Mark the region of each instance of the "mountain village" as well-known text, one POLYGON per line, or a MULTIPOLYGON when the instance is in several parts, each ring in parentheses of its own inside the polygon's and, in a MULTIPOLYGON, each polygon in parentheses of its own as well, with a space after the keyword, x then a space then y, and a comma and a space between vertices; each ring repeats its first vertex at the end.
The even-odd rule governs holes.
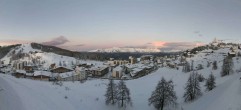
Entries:
MULTIPOLYGON (((239 79, 241 71, 240 62, 241 64, 241 51, 240 44, 230 43, 225 43, 221 40, 215 38, 212 42, 206 45, 197 47, 183 51, 179 54, 164 56, 143 55, 138 58, 131 56, 127 59, 119 59, 109 58, 109 60, 101 61, 82 59, 61 55, 32 48, 31 43, 25 44, 12 48, 0 61, 0 83, 5 86, 6 82, 12 86, 12 88, 0 87, 1 92, 6 99, 10 98, 14 100, 21 100, 24 106, 24 107, 19 110, 27 110, 36 109, 35 105, 40 108, 36 110, 51 110, 55 109, 62 110, 77 110, 81 108, 92 110, 100 109, 103 110, 111 110, 118 109, 114 106, 105 105, 105 94, 108 81, 118 82, 125 81, 128 88, 130 88, 133 105, 124 108, 128 110, 142 110, 155 109, 147 103, 147 101, 151 93, 150 89, 154 89, 157 82, 164 78, 171 81, 168 83, 173 83, 177 94, 177 103, 180 104, 174 107, 174 108, 167 106, 166 110, 193 110, 197 108, 201 110, 205 109, 210 110, 214 110, 241 109, 239 102, 240 102, 241 97, 237 91, 239 91, 240 80, 239 79), (186 99, 182 96, 185 90, 186 81, 195 73, 197 73, 200 84, 200 96, 189 103, 185 103, 186 99), (203 88, 206 87, 205 82, 211 74, 215 77, 217 87, 210 92, 203 88), (225 63, 225 57, 231 58, 233 64, 232 71, 228 72, 227 76, 221 74, 225 66, 230 66, 225 63), (225 105, 215 106, 220 103, 226 103, 226 101, 230 101, 230 105, 225 105), (16 90, 18 93, 9 92, 16 90), (16 97, 17 93, 20 98, 16 97), (30 104, 35 106, 27 106, 30 104), (228 99, 226 100, 219 100, 221 99, 228 99), (5 93, 4 91, 9 91, 5 93)), ((17 107, 22 104, 10 101, 9 104, 14 103, 17 107)), ((8 107, 7 104, 2 107, 8 107)), ((10 108, 15 106, 9 106, 10 108)))
MULTIPOLYGON (((88 78, 94 78, 117 79, 125 79, 127 80, 139 78, 151 73, 161 67, 168 67, 173 69, 177 69, 185 64, 187 58, 193 57, 200 51, 196 50, 194 51, 188 50, 184 51, 181 55, 159 57, 155 57, 151 55, 144 55, 139 58, 135 58, 130 56, 128 60, 118 60, 111 58, 107 61, 94 61, 82 60, 65 56, 58 55, 53 53, 47 53, 40 50, 33 49, 30 44, 23 44, 19 47, 17 47, 9 52, 5 57, 0 60, 0 71, 6 74, 10 74, 18 78, 26 78, 35 80, 54 81, 80 81, 85 80, 88 78), (49 58, 47 57, 52 56, 49 58)), ((230 56, 234 57, 240 55, 240 45, 226 44, 221 41, 215 38, 210 44, 205 47, 210 48, 217 50, 221 48, 224 49, 229 49, 229 51, 221 54, 224 56, 230 56)), ((212 54, 214 51, 205 51, 206 56, 212 54)))

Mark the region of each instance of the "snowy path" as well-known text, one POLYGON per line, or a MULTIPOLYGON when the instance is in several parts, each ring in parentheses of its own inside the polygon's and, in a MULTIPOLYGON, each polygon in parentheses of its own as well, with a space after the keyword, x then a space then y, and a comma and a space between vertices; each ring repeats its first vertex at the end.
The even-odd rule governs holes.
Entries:
POLYGON ((6 82, 4 78, 0 77, 0 110, 24 110, 24 107, 21 105, 23 105, 21 101, 20 102, 20 98, 14 89, 6 82))
POLYGON ((241 81, 239 80, 240 76, 240 74, 233 74, 235 75, 229 76, 227 76, 231 78, 224 83, 220 85, 212 91, 209 92, 191 104, 186 108, 183 109, 188 110, 241 110, 241 81))

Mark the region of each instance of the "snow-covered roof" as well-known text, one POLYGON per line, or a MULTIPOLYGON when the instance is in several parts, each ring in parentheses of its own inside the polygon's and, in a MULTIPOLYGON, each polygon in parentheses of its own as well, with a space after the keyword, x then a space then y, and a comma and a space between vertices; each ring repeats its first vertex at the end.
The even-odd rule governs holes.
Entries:
POLYGON ((117 67, 112 70, 114 71, 122 71, 122 67, 121 66, 117 66, 117 67))
POLYGON ((145 68, 136 68, 132 69, 132 71, 130 73, 130 74, 132 77, 137 75, 138 73, 139 72, 143 70, 145 68))
POLYGON ((41 76, 39 75, 47 76, 51 76, 51 72, 45 71, 35 71, 34 74, 34 76, 41 76))

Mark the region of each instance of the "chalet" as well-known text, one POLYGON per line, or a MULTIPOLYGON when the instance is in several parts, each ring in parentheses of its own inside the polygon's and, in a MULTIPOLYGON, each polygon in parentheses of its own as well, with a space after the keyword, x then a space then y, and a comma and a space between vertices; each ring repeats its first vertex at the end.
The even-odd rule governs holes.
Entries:
POLYGON ((112 76, 114 78, 121 78, 123 75, 123 67, 119 66, 117 66, 117 67, 113 69, 112 76))
POLYGON ((56 68, 51 70, 51 72, 56 73, 64 73, 68 72, 73 71, 72 69, 64 67, 58 67, 56 68))
POLYGON ((33 79, 36 80, 40 80, 49 81, 50 78, 52 73, 51 72, 43 71, 35 71, 33 75, 33 79))
POLYGON ((13 75, 14 76, 17 78, 25 78, 26 71, 22 70, 16 70, 15 74, 14 72, 13 75))
POLYGON ((93 67, 87 70, 89 74, 90 74, 94 77, 99 77, 104 75, 108 73, 109 71, 109 67, 107 66, 104 66, 100 67, 93 67))

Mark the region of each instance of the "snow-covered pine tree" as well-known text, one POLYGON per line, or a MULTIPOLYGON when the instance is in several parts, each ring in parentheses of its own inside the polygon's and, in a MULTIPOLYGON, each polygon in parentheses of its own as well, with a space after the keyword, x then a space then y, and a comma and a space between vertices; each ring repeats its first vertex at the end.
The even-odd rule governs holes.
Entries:
POLYGON ((198 79, 198 74, 195 72, 194 72, 191 74, 190 75, 186 84, 184 96, 182 97, 184 97, 184 101, 187 102, 192 101, 196 99, 202 95, 200 85, 198 79))
POLYGON ((225 76, 231 74, 233 71, 233 62, 232 57, 227 56, 227 57, 224 58, 223 63, 221 74, 221 76, 225 76))
POLYGON ((120 107, 126 107, 128 105, 132 105, 131 97, 130 96, 130 92, 125 83, 123 80, 119 80, 121 81, 119 82, 117 88, 118 88, 117 91, 118 89, 117 98, 118 102, 120 107))
POLYGON ((194 69, 194 60, 192 60, 191 63, 190 71, 193 71, 194 69))
POLYGON ((218 66, 217 68, 217 61, 215 61, 211 64, 213 65, 212 69, 215 70, 217 70, 218 66))
POLYGON ((212 90, 216 87, 215 78, 213 74, 210 74, 208 79, 206 81, 206 85, 205 83, 206 89, 207 91, 211 91, 212 90))
POLYGON ((170 105, 176 106, 174 105, 178 104, 176 102, 177 98, 176 94, 174 90, 174 86, 172 80, 168 81, 167 81, 162 77, 161 81, 159 81, 158 85, 156 87, 155 91, 153 91, 151 97, 147 100, 149 101, 149 105, 153 105, 155 108, 159 110, 159 109, 163 110, 164 107, 170 105))
POLYGON ((183 67, 183 70, 181 71, 186 72, 190 72, 191 70, 190 63, 186 61, 186 62, 183 67))
POLYGON ((208 60, 207 62, 207 68, 211 67, 210 66, 210 62, 208 60))
POLYGON ((105 95, 104 95, 106 99, 107 100, 105 100, 107 105, 110 104, 114 105, 115 103, 116 105, 117 99, 117 87, 112 78, 111 80, 110 78, 109 83, 107 86, 107 90, 105 95))

